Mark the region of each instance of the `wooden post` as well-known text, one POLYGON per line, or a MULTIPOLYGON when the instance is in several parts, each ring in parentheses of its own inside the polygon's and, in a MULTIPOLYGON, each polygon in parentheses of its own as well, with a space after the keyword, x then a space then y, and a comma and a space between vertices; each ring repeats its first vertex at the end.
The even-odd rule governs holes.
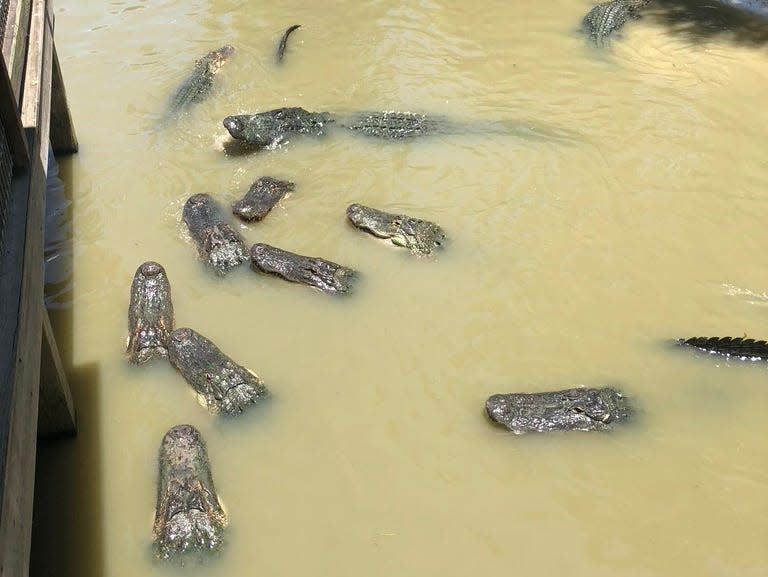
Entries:
POLYGON ((43 311, 40 389, 38 424, 38 437, 71 436, 76 435, 76 417, 71 392, 58 350, 47 312, 43 311))
POLYGON ((21 248, 24 264, 19 293, 17 316, 10 380, 6 383, 7 423, 1 423, 7 434, 4 463, 0 509, 0 577, 24 577, 28 574, 32 513, 39 389, 44 266, 43 257, 43 200, 41 192, 45 187, 45 169, 36 154, 29 170, 14 178, 14 198, 27 201, 26 229, 21 247, 8 247, 15 251, 21 248))

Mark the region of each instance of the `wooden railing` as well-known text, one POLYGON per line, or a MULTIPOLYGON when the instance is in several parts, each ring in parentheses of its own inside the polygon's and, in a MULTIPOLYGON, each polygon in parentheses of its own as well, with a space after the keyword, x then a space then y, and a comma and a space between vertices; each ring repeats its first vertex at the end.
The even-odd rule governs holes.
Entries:
POLYGON ((0 62, 0 121, 5 137, 0 147, 12 160, 12 172, 9 179, 0 179, 1 234, 0 239, 0 577, 28 577, 37 435, 74 434, 76 427, 71 396, 43 300, 44 266, 43 258, 45 195, 49 148, 52 142, 54 154, 76 153, 77 145, 53 38, 54 20, 51 0, 0 0, 0 14, 6 14, 0 62))

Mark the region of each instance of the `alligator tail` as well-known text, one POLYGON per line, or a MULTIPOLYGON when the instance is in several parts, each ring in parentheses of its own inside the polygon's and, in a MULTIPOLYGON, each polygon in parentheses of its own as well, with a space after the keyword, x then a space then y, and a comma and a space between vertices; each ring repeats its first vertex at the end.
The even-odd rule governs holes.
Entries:
POLYGON ((690 338, 677 340, 679 345, 692 347, 708 353, 740 358, 744 360, 768 360, 768 343, 764 340, 747 339, 738 337, 694 337, 690 338))

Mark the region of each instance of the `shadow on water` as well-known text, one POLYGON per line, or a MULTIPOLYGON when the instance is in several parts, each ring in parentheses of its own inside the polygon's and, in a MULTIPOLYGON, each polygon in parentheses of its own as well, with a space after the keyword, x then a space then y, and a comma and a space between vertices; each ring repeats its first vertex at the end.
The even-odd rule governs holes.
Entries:
POLYGON ((654 24, 668 28, 673 35, 683 37, 692 42, 701 43, 717 40, 725 40, 737 43, 757 46, 768 44, 768 0, 735 0, 733 4, 738 4, 738 9, 732 5, 713 0, 654 0, 643 12, 643 18, 647 18, 654 24))
POLYGON ((46 304, 66 375, 71 388, 78 421, 78 435, 74 437, 38 441, 30 576, 34 577, 96 575, 104 574, 103 554, 101 454, 98 417, 100 377, 98 365, 93 363, 77 366, 73 365, 72 249, 71 200, 67 199, 67 189, 71 189, 71 161, 67 160, 62 163, 61 181, 54 166, 48 185, 46 231, 46 304))
MULTIPOLYGON (((103 532, 101 516, 102 486, 100 457, 101 449, 98 435, 99 373, 97 364, 68 368, 64 362, 78 416, 78 434, 76 438, 38 441, 30 575, 34 577, 94 575, 102 575, 104 566, 103 553, 103 532)), ((54 322, 60 326, 58 317, 54 322)))

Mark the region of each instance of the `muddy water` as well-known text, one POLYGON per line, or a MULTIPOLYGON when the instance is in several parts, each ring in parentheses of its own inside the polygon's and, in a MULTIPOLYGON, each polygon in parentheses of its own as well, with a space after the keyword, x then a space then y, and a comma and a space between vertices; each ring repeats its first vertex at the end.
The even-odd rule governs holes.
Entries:
POLYGON ((768 571, 767 367, 698 357, 665 346, 670 338, 697 335, 768 336, 766 129, 768 125, 768 48, 758 37, 666 19, 662 9, 629 26, 607 53, 589 48, 576 29, 590 2, 460 2, 352 2, 321 8, 298 2, 198 1, 192 2, 58 2, 56 36, 82 151, 61 169, 73 192, 74 256, 72 338, 64 342, 80 407, 81 436, 50 454, 74 471, 65 500, 56 490, 53 467, 41 463, 43 500, 62 529, 38 567, 120 577, 175 574, 153 562, 150 550, 158 445, 166 429, 183 421, 199 427, 208 442, 216 486, 231 519, 222 556, 191 575, 461 575, 507 573, 531 576, 767 575, 768 571), (271 402, 232 421, 209 416, 169 364, 129 367, 123 359, 129 286, 137 265, 149 259, 164 263, 171 281, 178 326, 192 326, 262 377, 274 393, 271 402), (228 204, 263 174, 295 181, 297 190, 262 222, 240 228, 247 239, 333 260, 362 271, 354 296, 337 298, 242 269, 220 280, 203 268, 179 223, 183 202, 193 193, 208 192, 228 204), (223 116, 280 106, 336 111, 395 109, 437 113, 470 122, 504 121, 508 134, 445 135, 389 145, 342 134, 296 141, 278 150, 243 156, 225 156, 223 116), (618 385, 637 403, 638 419, 615 433, 515 437, 487 423, 482 406, 491 393, 546 390, 576 385, 618 385), (364 235, 345 224, 344 208, 353 201, 438 221, 451 240, 436 260, 420 260, 364 235), (221 72, 214 96, 164 131, 157 128, 168 98, 196 57, 227 42, 239 51, 221 72), (274 51, 283 29, 301 23, 290 39, 282 67, 274 67, 274 51))

